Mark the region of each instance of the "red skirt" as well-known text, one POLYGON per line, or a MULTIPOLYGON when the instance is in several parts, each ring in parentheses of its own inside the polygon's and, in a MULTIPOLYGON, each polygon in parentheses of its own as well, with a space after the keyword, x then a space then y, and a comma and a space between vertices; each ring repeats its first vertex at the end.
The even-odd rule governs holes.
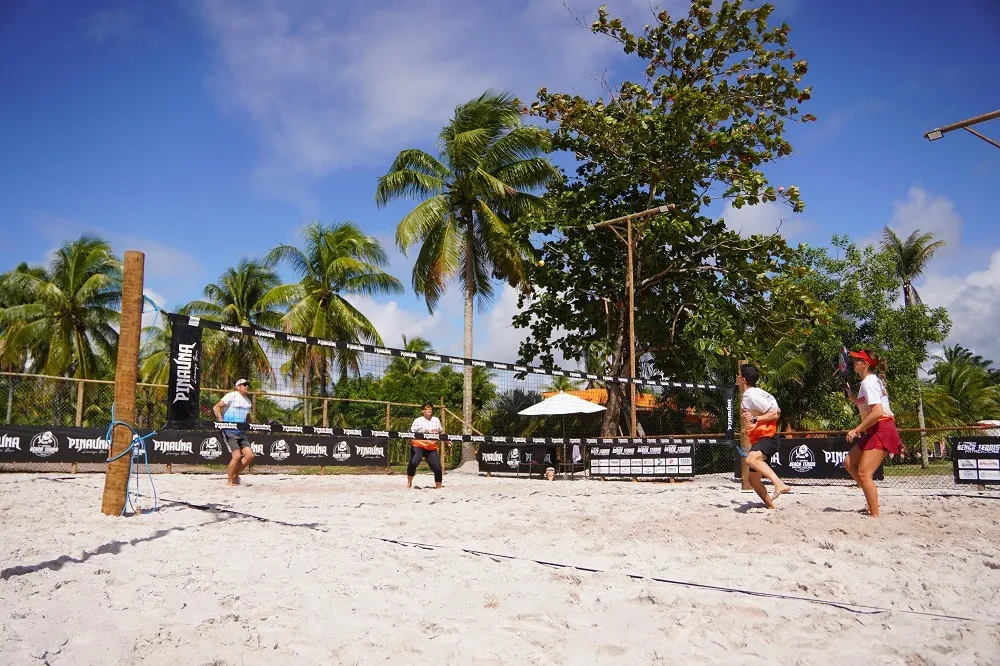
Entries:
POLYGON ((857 444, 862 451, 867 450, 881 449, 891 454, 900 454, 902 450, 902 443, 894 419, 886 418, 879 421, 865 432, 857 444))

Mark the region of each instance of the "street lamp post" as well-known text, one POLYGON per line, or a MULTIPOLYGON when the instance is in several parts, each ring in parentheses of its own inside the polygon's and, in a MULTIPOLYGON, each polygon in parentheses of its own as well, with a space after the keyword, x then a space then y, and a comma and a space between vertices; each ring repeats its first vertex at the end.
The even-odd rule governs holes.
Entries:
POLYGON ((627 250, 628 297, 629 305, 628 309, 629 331, 629 359, 630 371, 629 375, 630 415, 630 436, 635 437, 637 433, 637 419, 635 382, 636 374, 635 346, 634 309, 633 236, 632 229, 632 220, 643 218, 667 212, 672 209, 673 205, 665 205, 593 224, 588 224, 586 228, 591 231, 604 227, 608 227, 626 244, 627 250), (624 239, 614 225, 624 222, 626 227, 626 234, 624 239))
POLYGON ((995 147, 1000 148, 1000 143, 972 129, 969 126, 990 120, 1000 118, 1000 110, 994 111, 938 128, 932 130, 924 134, 924 137, 931 141, 942 138, 945 133, 958 129, 964 129, 968 132, 989 143, 995 147))

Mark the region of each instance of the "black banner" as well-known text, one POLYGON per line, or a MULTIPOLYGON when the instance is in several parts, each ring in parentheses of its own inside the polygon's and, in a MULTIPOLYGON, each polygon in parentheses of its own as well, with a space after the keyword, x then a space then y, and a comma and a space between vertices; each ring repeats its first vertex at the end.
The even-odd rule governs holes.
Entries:
POLYGON ((694 477, 695 439, 683 439, 682 443, 661 445, 645 444, 633 444, 623 445, 619 443, 594 445, 588 447, 590 472, 591 477, 661 478, 674 477, 694 477))
POLYGON ((727 386, 724 391, 726 420, 725 429, 725 440, 729 441, 733 441, 735 437, 734 425, 735 397, 735 386, 727 386))
POLYGON ((592 374, 584 372, 550 369, 520 364, 512 364, 453 356, 420 352, 341 341, 335 341, 309 336, 300 336, 278 331, 247 326, 233 326, 198 317, 191 317, 170 313, 166 314, 174 326, 183 326, 205 328, 271 340, 279 340, 396 357, 411 358, 455 365, 476 367, 550 376, 565 376, 572 379, 597 381, 677 388, 718 390, 718 385, 679 381, 671 379, 657 379, 633 378, 592 374))
MULTIPOLYGON (((777 475, 783 479, 809 478, 814 479, 852 479, 843 464, 848 452, 854 446, 844 438, 778 438, 779 450, 768 462, 777 475)), ((872 477, 876 480, 882 480, 885 474, 881 464, 872 477)))
POLYGON ((168 407, 167 422, 178 422, 193 421, 199 419, 200 369, 200 361, 202 349, 202 328, 190 326, 174 318, 172 326, 171 351, 169 365, 169 383, 167 397, 168 407))
MULTIPOLYGON (((375 438, 296 436, 290 437, 268 433, 247 433, 246 441, 256 455, 255 465, 317 466, 352 466, 385 467, 388 463, 388 440, 375 438)), ((7 425, 0 427, 0 463, 46 462, 61 463, 103 463, 108 459, 109 443, 104 437, 106 430, 93 428, 50 428, 7 425)), ((227 464, 231 456, 218 431, 178 430, 163 430, 142 441, 150 464, 227 464)), ((149 430, 140 430, 140 435, 149 434, 149 430)))
POLYGON ((556 456, 556 446, 543 444, 521 445, 516 446, 492 443, 482 443, 478 448, 477 459, 480 472, 488 472, 492 474, 516 474, 543 473, 546 467, 555 466, 556 456))
POLYGON ((565 438, 504 436, 500 435, 434 434, 409 431, 390 431, 361 428, 331 428, 316 426, 287 425, 274 422, 267 423, 194 421, 168 424, 171 429, 192 430, 231 430, 235 429, 249 433, 313 434, 340 437, 368 437, 412 440, 417 439, 457 442, 470 442, 479 444, 552 445, 570 444, 584 446, 594 444, 680 444, 695 441, 699 443, 718 443, 717 439, 678 437, 565 438))
POLYGON ((949 437, 953 463, 954 483, 959 484, 974 484, 979 485, 1000 484, 1000 437, 982 436, 973 437, 949 437))
POLYGON ((105 439, 106 429, 90 428, 30 427, 3 424, 0 428, 0 463, 11 462, 27 462, 80 463, 89 462, 104 463, 109 455, 109 441, 105 439))

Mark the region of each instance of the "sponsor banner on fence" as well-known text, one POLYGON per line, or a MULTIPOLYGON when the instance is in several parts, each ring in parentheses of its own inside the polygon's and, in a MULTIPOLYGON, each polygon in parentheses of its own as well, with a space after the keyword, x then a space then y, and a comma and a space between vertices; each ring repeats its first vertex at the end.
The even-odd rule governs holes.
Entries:
POLYGON ((695 439, 676 444, 598 444, 588 446, 590 472, 591 476, 602 477, 640 477, 645 478, 694 477, 695 439))
POLYGON ((479 471, 494 474, 515 474, 542 473, 547 466, 553 466, 556 459, 556 447, 551 445, 526 444, 512 445, 485 443, 480 443, 477 456, 479 471))
MULTIPOLYGON (((778 438, 779 451, 769 459, 769 464, 779 477, 793 480, 797 478, 830 479, 847 479, 851 478, 843 464, 853 444, 847 442, 845 438, 778 438)), ((884 466, 880 465, 873 475, 873 479, 880 480, 884 478, 884 466)))
POLYGON ((61 463, 106 462, 111 443, 105 439, 106 429, 90 428, 44 427, 31 427, 12 425, 0 425, 0 463, 9 462, 48 462, 61 463))
POLYGON ((982 436, 973 437, 949 437, 953 466, 954 480, 956 484, 974 484, 978 485, 995 484, 1000 484, 1000 437, 982 436))
POLYGON ((169 362, 169 373, 167 399, 168 408, 167 421, 190 421, 199 419, 200 374, 200 364, 202 348, 202 329, 175 320, 172 325, 171 352, 169 362))
MULTIPOLYGON (((358 466, 383 467, 388 465, 387 448, 389 440, 377 438, 290 436, 278 434, 249 432, 246 436, 246 443, 256 454, 255 465, 327 466, 358 466)), ((0 462, 104 463, 108 458, 109 442, 104 437, 106 430, 93 428, 50 428, 7 425, 0 427, 0 462)), ((143 441, 150 464, 228 464, 230 454, 218 431, 162 430, 143 441)), ((150 432, 140 430, 140 436, 150 432)))

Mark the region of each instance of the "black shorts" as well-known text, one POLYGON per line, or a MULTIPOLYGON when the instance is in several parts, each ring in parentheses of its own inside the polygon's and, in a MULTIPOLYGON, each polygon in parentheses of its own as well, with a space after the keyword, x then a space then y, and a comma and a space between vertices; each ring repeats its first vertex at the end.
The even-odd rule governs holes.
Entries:
POLYGON ((750 449, 751 452, 755 451, 760 452, 763 454, 765 461, 769 460, 772 456, 778 452, 779 448, 777 440, 773 437, 765 437, 758 440, 750 449))
POLYGON ((223 431, 221 433, 221 439, 231 453, 236 452, 244 448, 249 448, 250 446, 245 437, 244 434, 238 431, 223 431))

